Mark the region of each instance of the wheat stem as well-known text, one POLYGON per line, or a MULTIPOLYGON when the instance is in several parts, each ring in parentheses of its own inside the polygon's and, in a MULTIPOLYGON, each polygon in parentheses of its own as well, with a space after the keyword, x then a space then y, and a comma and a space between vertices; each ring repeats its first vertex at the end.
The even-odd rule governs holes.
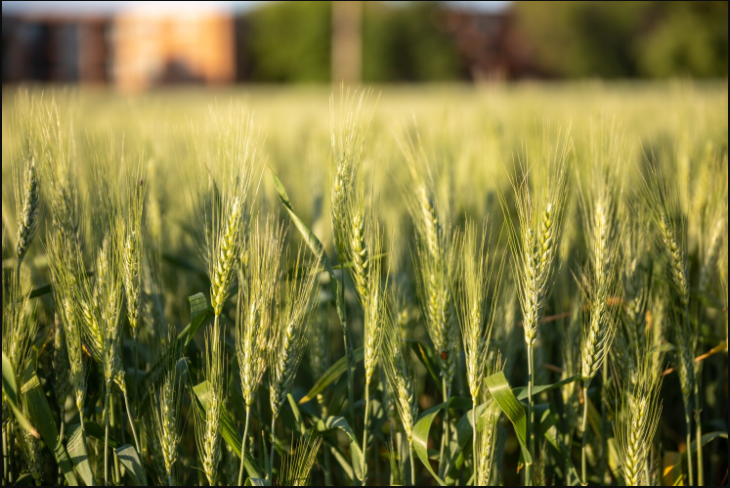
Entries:
MULTIPOLYGON (((63 444, 65 433, 65 423, 64 419, 65 415, 63 406, 59 406, 59 411, 60 426, 59 433, 59 441, 63 444)), ((63 483, 63 471, 59 465, 57 476, 57 485, 62 487, 63 483)))
POLYGON ((105 432, 104 443, 104 486, 108 486, 108 457, 109 435, 110 422, 109 407, 111 392, 111 381, 109 378, 106 382, 105 390, 104 409, 105 432))
POLYGON ((691 418, 689 412, 691 407, 687 404, 685 404, 685 411, 686 433, 686 447, 688 455, 687 458, 688 480, 688 486, 695 486, 694 479, 694 472, 691 454, 692 431, 691 426, 691 418))
POLYGON ((3 460, 3 485, 11 483, 9 466, 8 447, 8 442, 7 429, 3 424, 2 431, 2 438, 3 460))
POLYGON ((362 456, 362 471, 363 475, 362 486, 367 486, 367 448, 368 426, 370 410, 370 397, 369 399, 370 382, 368 381, 365 388, 365 408, 363 426, 362 456))
POLYGON ((411 475, 411 486, 416 486, 415 466, 414 459, 414 454, 412 441, 409 441, 409 455, 411 475))
POLYGON ((138 453, 141 455, 140 445, 133 420, 132 421, 132 416, 127 394, 126 391, 122 391, 124 399, 131 430, 132 430, 134 441, 135 439, 135 445, 138 453))
POLYGON ((444 455, 449 448, 450 436, 449 400, 450 396, 450 388, 447 384, 446 374, 442 375, 442 393, 445 401, 444 424, 442 441, 441 445, 440 466, 440 475, 443 479, 447 472, 449 467, 449 460, 444 455))
POLYGON ((324 452, 324 470, 325 486, 333 486, 331 466, 331 456, 329 450, 325 449, 324 452))
POLYGON ((608 450, 608 434, 609 422, 608 420, 606 386, 608 383, 608 366, 606 362, 604 362, 602 370, 603 379, 601 387, 602 398, 601 399, 601 445, 602 450, 601 463, 601 470, 600 474, 605 484, 608 468, 607 464, 608 450))
POLYGON ((242 440, 241 449, 241 462, 239 470, 238 486, 243 486, 243 482, 245 459, 245 452, 250 416, 250 407, 246 406, 246 414, 244 428, 244 432, 242 440))
POLYGON ((267 477, 266 479, 273 483, 273 471, 275 451, 275 444, 276 440, 275 433, 276 420, 276 416, 273 416, 271 423, 271 441, 269 461, 267 477))
POLYGON ((352 359, 354 355, 352 343, 347 325, 347 318, 345 306, 345 275, 344 270, 341 275, 340 290, 341 306, 337 307, 343 330, 343 338, 346 357, 347 367, 348 395, 348 416, 351 422, 354 422, 354 367, 352 359))
POLYGON ((472 448, 473 450, 473 458, 475 478, 475 485, 477 478, 476 476, 478 463, 479 462, 477 454, 477 429, 476 410, 477 402, 475 396, 472 399, 472 418, 473 426, 472 424, 473 440, 472 448))
MULTIPOLYGON (((529 452, 534 461, 534 412, 533 399, 534 365, 534 347, 529 343, 527 347, 528 363, 528 395, 527 438, 527 446, 529 452)), ((525 470, 526 482, 526 486, 532 486, 532 462, 526 462, 525 470)))
MULTIPOLYGON (((702 445, 702 433, 701 416, 702 410, 700 388, 699 388, 701 372, 701 365, 696 365, 694 369, 695 370, 694 395, 694 401, 695 405, 694 412, 696 433, 697 455, 697 483, 700 487, 704 486, 703 458, 702 445)), ((688 463, 691 463, 691 456, 688 456, 688 463)))
MULTIPOLYGON (((140 408, 139 401, 138 380, 139 378, 138 371, 139 366, 138 357, 137 340, 136 335, 133 338, 133 347, 134 367, 133 371, 134 375, 134 383, 135 405, 135 422, 138 422, 138 416, 140 408)), ((130 418, 130 422, 134 431, 134 424, 130 418)), ((127 406, 128 411, 130 406, 127 406)), ((136 434, 135 437, 136 440, 136 434)))
POLYGON ((581 478, 583 487, 588 485, 587 474, 587 438, 588 416, 588 387, 583 387, 583 406, 582 429, 582 445, 581 468, 581 478))

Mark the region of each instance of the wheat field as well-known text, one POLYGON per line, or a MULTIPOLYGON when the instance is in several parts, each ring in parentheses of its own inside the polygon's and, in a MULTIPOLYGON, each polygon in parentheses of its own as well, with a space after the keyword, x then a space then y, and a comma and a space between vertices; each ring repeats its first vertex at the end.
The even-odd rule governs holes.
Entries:
POLYGON ((204 485, 236 486, 309 485, 727 485, 728 461, 727 250, 728 150, 727 83, 676 82, 661 84, 598 83, 358 88, 178 89, 128 96, 91 88, 4 89, 2 115, 3 485, 204 485))

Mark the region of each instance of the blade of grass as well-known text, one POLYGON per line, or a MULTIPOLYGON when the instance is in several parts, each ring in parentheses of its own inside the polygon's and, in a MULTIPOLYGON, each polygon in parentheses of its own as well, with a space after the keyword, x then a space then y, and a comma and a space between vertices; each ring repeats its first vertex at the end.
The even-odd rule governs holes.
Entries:
POLYGON ((78 482, 73 472, 73 466, 59 436, 52 412, 40 382, 32 366, 28 365, 24 377, 25 381, 21 391, 26 403, 31 421, 36 425, 43 439, 60 467, 69 486, 77 486, 78 482))

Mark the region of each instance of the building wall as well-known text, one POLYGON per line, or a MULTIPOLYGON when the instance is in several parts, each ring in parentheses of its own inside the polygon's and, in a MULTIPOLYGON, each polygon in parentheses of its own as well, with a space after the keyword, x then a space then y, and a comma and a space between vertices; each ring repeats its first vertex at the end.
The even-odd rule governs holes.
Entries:
POLYGON ((235 51, 234 22, 230 16, 215 14, 188 14, 172 17, 160 15, 135 13, 124 13, 114 18, 112 39, 114 67, 113 72, 114 83, 120 89, 126 91, 142 90, 161 83, 190 83, 223 84, 235 81, 235 51))

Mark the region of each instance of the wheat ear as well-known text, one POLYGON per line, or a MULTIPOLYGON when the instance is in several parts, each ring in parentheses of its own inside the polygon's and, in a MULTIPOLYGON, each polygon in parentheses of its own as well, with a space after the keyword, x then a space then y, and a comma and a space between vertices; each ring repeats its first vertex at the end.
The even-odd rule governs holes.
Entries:
POLYGON ((616 425, 616 435, 622 459, 622 468, 625 483, 629 486, 643 486, 649 484, 651 480, 646 479, 646 467, 651 454, 651 448, 660 420, 662 409, 660 397, 662 382, 661 368, 664 362, 661 354, 656 362, 653 356, 645 346, 642 350, 646 353, 637 370, 631 373, 631 378, 625 378, 624 386, 618 385, 622 391, 616 425))
POLYGON ((276 225, 273 219, 269 219, 262 231, 257 221, 252 231, 246 259, 241 260, 240 281, 237 321, 237 337, 236 350, 241 379, 242 390, 246 411, 246 417, 242 442, 242 459, 239 471, 239 486, 243 483, 244 461, 250 413, 258 387, 267 367, 267 356, 270 346, 272 323, 276 316, 272 309, 275 305, 275 296, 281 264, 285 234, 284 227, 276 225))
MULTIPOLYGON (((386 310, 385 316, 383 365, 393 399, 399 414, 408 443, 410 456, 413 457, 413 431, 418 415, 418 408, 416 387, 410 350, 406 341, 406 330, 403 323, 399 323, 393 316, 390 310, 386 310)), ((411 485, 415 487, 415 472, 413 468, 413 460, 411 460, 411 485)))
POLYGON ((182 401, 181 389, 183 385, 174 367, 170 367, 165 375, 157 392, 151 392, 150 396, 153 400, 154 426, 154 432, 157 438, 163 458, 165 471, 167 478, 168 486, 175 486, 174 469, 178 456, 178 447, 182 438, 180 424, 182 401))
POLYGON ((200 453, 203 472, 210 486, 215 486, 218 476, 218 470, 222 454, 221 450, 220 427, 221 415, 226 395, 225 370, 226 358, 223 332, 217 319, 206 333, 205 340, 205 364, 204 375, 208 389, 207 405, 203 413, 196 417, 196 442, 200 453))
POLYGON ((288 281, 286 286, 284 307, 273 321, 272 344, 269 354, 268 371, 269 369, 270 405, 272 413, 271 448, 271 454, 269 460, 269 480, 273 471, 274 448, 275 444, 274 433, 275 424, 281 409, 291 388, 306 347, 306 338, 309 321, 309 312, 317 271, 314 266, 307 266, 303 259, 303 251, 300 247, 295 264, 293 274, 288 281))
MULTIPOLYGON (((567 159, 568 143, 567 139, 553 148, 546 139, 543 156, 546 160, 542 169, 546 173, 540 187, 530 187, 534 179, 530 174, 532 168, 521 162, 521 175, 509 178, 515 195, 518 226, 514 225, 506 197, 500 192, 500 203, 508 228, 513 270, 523 319, 524 336, 527 347, 528 367, 528 448, 534 459, 534 417, 532 393, 534 380, 534 350, 539 324, 552 289, 552 281, 557 265, 558 252, 562 238, 563 222, 568 193, 568 182, 567 159)), ((532 485, 532 466, 528 463, 525 472, 527 484, 532 485)))
POLYGON ((39 220, 38 216, 40 204, 40 186, 39 177, 35 167, 35 163, 31 161, 28 167, 23 187, 23 198, 18 220, 18 234, 16 247, 17 263, 18 268, 19 268, 27 253, 37 232, 39 220))

